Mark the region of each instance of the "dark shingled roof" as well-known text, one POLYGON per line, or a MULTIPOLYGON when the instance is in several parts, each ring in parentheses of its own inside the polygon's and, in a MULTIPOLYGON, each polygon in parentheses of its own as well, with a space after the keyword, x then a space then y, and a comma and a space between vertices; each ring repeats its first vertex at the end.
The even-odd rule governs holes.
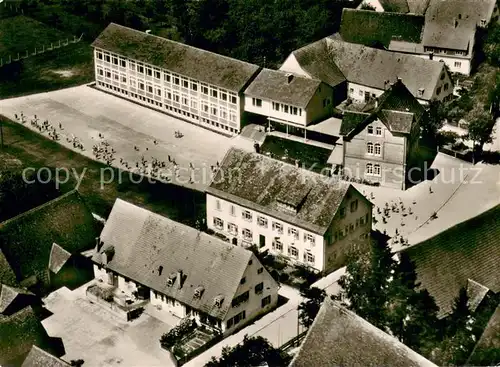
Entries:
POLYGON ((66 367, 71 365, 67 363, 49 353, 38 347, 34 345, 23 363, 21 367, 66 367))
POLYGON ((57 244, 55 242, 52 246, 49 258, 49 262, 48 269, 55 273, 58 273, 70 258, 72 254, 57 244))
POLYGON ((480 215, 459 224, 443 232, 432 238, 405 250, 416 266, 418 280, 430 293, 435 299, 437 304, 440 308, 440 316, 444 316, 450 312, 454 300, 461 288, 467 285, 469 278, 488 288, 495 293, 500 292, 500 204, 480 215))
POLYGON ((373 46, 379 43, 387 48, 393 39, 415 43, 420 43, 422 38, 422 34, 425 21, 425 17, 420 15, 393 13, 389 12, 380 12, 364 10, 344 9, 342 15, 342 19, 340 29, 340 35, 344 41, 361 44, 368 46, 373 46))
POLYGON ((95 239, 99 234, 97 225, 89 209, 77 191, 72 191, 51 201, 0 224, 0 246, 15 273, 18 280, 20 281, 34 275, 43 276, 48 269, 50 256, 53 243, 55 242, 71 253, 79 253, 95 246, 95 239))
POLYGON ((286 72, 267 69, 262 70, 245 91, 245 95, 279 102, 292 105, 297 107, 306 108, 312 98, 321 84, 321 80, 307 78, 286 72), (291 75, 292 79, 288 84, 288 76, 291 75))
POLYGON ((50 347, 50 339, 38 318, 31 307, 27 307, 22 310, 10 316, 0 316, 0 365, 20 365, 34 344, 44 348, 50 347))
POLYGON ((259 70, 259 66, 197 48, 177 42, 149 34, 116 24, 111 23, 92 44, 92 46, 122 55, 140 61, 204 82, 208 83, 236 92, 242 90, 253 76, 259 70))
POLYGON ((326 40, 323 39, 305 46, 297 50, 292 53, 302 69, 312 77, 320 80, 333 87, 345 81, 346 79, 329 54, 326 40))
POLYGON ((102 263, 102 252, 114 247, 114 254, 108 263, 107 268, 194 308, 221 320, 225 318, 243 275, 253 254, 241 247, 232 245, 212 236, 121 200, 117 198, 100 238, 104 244, 98 253, 94 254, 92 260, 97 263, 102 263), (181 289, 176 285, 168 286, 167 282, 171 274, 175 274, 181 269, 185 278, 181 289), (199 287, 205 288, 201 298, 194 298, 194 290, 199 287), (216 306, 215 300, 220 295, 224 300, 221 307, 216 306))
POLYGON ((352 186, 304 169, 273 159, 261 154, 247 152, 232 147, 226 155, 212 183, 206 191, 211 194, 282 220, 313 232, 323 235, 330 225, 344 197, 349 189, 355 190, 352 186), (278 201, 284 198, 291 204, 300 203, 296 214, 288 210, 281 209, 278 201))
POLYGON ((432 0, 425 15, 426 19, 423 38, 423 42, 425 46, 458 50, 466 50, 474 39, 476 27, 480 23, 481 19, 490 20, 497 0, 432 0), (455 19, 458 25, 455 28, 455 19))
POLYGON ((351 111, 347 111, 343 113, 342 122, 340 130, 340 135, 346 136, 355 129, 371 115, 368 113, 351 111))
POLYGON ((345 113, 341 124, 344 125, 344 119, 346 116, 345 127, 341 127, 341 131, 347 131, 344 135, 347 140, 353 137, 363 129, 370 123, 378 118, 392 133, 402 133, 406 134, 410 133, 414 122, 419 121, 425 111, 423 107, 410 92, 406 87, 402 81, 397 81, 386 91, 378 98, 378 105, 371 114, 363 114, 355 112, 345 113))
POLYGON ((292 361, 289 367, 322 367, 343 366, 378 367, 382 366, 399 367, 410 367, 435 366, 435 365, 394 338, 329 298, 327 296, 298 352, 292 361))
POLYGON ((0 284, 3 284, 15 287, 19 285, 14 272, 4 255, 1 249, 0 250, 0 284))
POLYGON ((424 100, 431 100, 437 83, 441 74, 444 70, 444 64, 440 62, 426 59, 414 55, 410 55, 373 48, 343 41, 335 37, 328 37, 327 40, 329 47, 331 58, 343 73, 348 81, 354 83, 383 90, 386 86, 386 81, 395 82, 399 76, 406 86, 414 96, 424 100), (423 89, 423 95, 419 96, 419 89, 423 89))

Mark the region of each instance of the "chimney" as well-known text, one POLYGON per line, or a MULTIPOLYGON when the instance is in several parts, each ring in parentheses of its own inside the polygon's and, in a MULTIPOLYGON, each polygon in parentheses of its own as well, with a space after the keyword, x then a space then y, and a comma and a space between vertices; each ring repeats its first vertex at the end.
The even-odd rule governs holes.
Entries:
POLYGON ((378 108, 379 100, 378 102, 378 98, 377 96, 374 100, 374 107, 377 108, 378 108))
POLYGON ((433 60, 433 52, 430 52, 429 55, 429 60, 433 60))
POLYGON ((184 281, 184 275, 182 270, 180 268, 177 273, 177 281, 178 289, 181 289, 183 285, 184 281))
POLYGON ((293 74, 288 74, 286 75, 287 77, 287 83, 290 84, 292 82, 293 78, 293 74))
POLYGON ((112 259, 114 255, 114 247, 112 246, 102 252, 101 257, 101 261, 103 265, 107 265, 112 259))
POLYGON ((402 78, 398 77, 397 78, 397 82, 402 82, 402 78))
POLYGON ((96 247, 96 251, 99 252, 100 248, 100 246, 101 242, 99 237, 96 237, 95 239, 96 247))

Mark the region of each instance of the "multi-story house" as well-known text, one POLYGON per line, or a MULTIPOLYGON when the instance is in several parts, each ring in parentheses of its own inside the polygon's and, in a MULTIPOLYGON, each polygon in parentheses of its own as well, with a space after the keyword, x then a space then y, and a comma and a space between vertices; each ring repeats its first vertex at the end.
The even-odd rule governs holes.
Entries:
POLYGON ((324 73, 319 74, 315 72, 326 68, 347 80, 347 95, 353 102, 364 103, 383 94, 390 84, 395 82, 399 78, 404 80, 407 87, 420 103, 425 104, 433 99, 442 100, 449 98, 453 90, 450 75, 442 63, 407 54, 392 52, 380 49, 343 41, 340 35, 334 35, 308 45, 291 53, 280 68, 281 70, 295 73, 306 76, 310 75, 321 80, 324 73), (325 64, 321 66, 317 64, 325 64))
POLYGON ((288 260, 321 271, 330 272, 344 265, 347 253, 358 246, 364 246, 367 242, 371 230, 372 204, 352 186, 302 168, 273 159, 261 154, 230 148, 212 182, 207 189, 207 227, 229 238, 234 245, 249 246, 255 245, 262 251, 267 250, 288 260))
POLYGON ((243 91, 259 70, 258 66, 203 50, 119 25, 111 23, 93 43, 96 81, 96 87, 146 106, 171 114, 193 123, 227 135, 235 135, 240 132, 243 107, 243 91))
POLYGON ((345 113, 342 121, 341 132, 343 139, 344 154, 343 171, 345 175, 379 183, 384 186, 402 189, 406 188, 408 173, 416 162, 417 153, 420 134, 420 120, 424 113, 424 109, 405 86, 401 80, 393 85, 380 97, 375 100, 374 108, 369 113, 363 112, 349 112, 345 113))
POLYGON ((251 83, 245 91, 245 111, 253 115, 265 116, 270 130, 274 130, 312 140, 326 140, 326 137, 321 137, 316 126, 309 130, 311 125, 325 120, 332 116, 333 107, 345 99, 343 88, 335 88, 319 80, 277 70, 263 69, 251 83))
POLYGON ((117 292, 133 297, 136 291, 162 312, 168 312, 180 318, 190 317, 195 319, 200 323, 217 329, 224 334, 229 334, 276 306, 278 297, 278 285, 252 252, 186 226, 121 200, 117 198, 98 241, 93 257, 95 277, 103 283, 115 288, 117 292))

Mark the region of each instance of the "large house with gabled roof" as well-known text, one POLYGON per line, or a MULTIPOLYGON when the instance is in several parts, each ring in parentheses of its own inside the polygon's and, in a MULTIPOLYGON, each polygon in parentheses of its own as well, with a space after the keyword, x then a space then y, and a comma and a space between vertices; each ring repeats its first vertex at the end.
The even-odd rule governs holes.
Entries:
POLYGON ((261 251, 268 251, 287 260, 310 268, 317 271, 330 272, 344 265, 348 254, 351 250, 366 246, 371 229, 372 204, 351 185, 343 183, 334 178, 328 177, 257 153, 231 148, 224 158, 210 186, 206 189, 207 227, 229 239, 235 245, 247 247, 254 245, 261 251))
POLYGON ((93 257, 95 277, 102 283, 132 298, 139 293, 162 312, 170 313, 181 319, 187 317, 194 318, 200 323, 217 329, 224 334, 229 334, 242 327, 256 317, 268 311, 276 305, 278 300, 278 285, 252 252, 241 247, 233 245, 222 240, 119 199, 117 199, 108 218, 100 237, 93 257))
POLYGON ((400 79, 395 83, 371 105, 371 110, 367 112, 346 112, 342 118, 341 134, 343 138, 343 174, 350 177, 362 178, 367 181, 377 182, 384 186, 402 189, 406 189, 407 176, 416 156, 420 134, 420 121, 424 113, 424 108, 409 91, 400 79))
POLYGON ((324 77, 328 75, 328 80, 335 76, 335 80, 347 80, 347 97, 354 103, 366 103, 373 99, 382 95, 388 87, 398 79, 402 79, 406 86, 420 103, 427 104, 433 99, 442 100, 448 99, 452 94, 453 88, 450 75, 443 63, 422 58, 417 56, 394 52, 345 41, 339 33, 312 43, 292 52, 279 69, 281 70, 312 78, 316 78, 325 82, 324 77))
POLYGON ((239 133, 242 127, 243 101, 243 91, 260 69, 259 66, 214 53, 116 24, 111 23, 92 44, 94 52, 96 87, 105 91, 186 120, 197 125, 231 136, 239 133))

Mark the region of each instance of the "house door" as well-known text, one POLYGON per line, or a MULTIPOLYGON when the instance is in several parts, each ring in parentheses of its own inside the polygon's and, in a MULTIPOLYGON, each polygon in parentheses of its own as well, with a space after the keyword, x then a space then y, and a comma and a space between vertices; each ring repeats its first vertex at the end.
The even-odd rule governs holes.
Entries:
POLYGON ((368 103, 370 100, 370 94, 369 92, 365 92, 364 98, 366 103, 368 103))
POLYGON ((236 246, 237 246, 238 242, 237 238, 235 236, 232 240, 232 244, 236 246))
POLYGON ((265 241, 266 239, 264 235, 260 235, 259 238, 259 247, 261 248, 265 246, 265 241))

